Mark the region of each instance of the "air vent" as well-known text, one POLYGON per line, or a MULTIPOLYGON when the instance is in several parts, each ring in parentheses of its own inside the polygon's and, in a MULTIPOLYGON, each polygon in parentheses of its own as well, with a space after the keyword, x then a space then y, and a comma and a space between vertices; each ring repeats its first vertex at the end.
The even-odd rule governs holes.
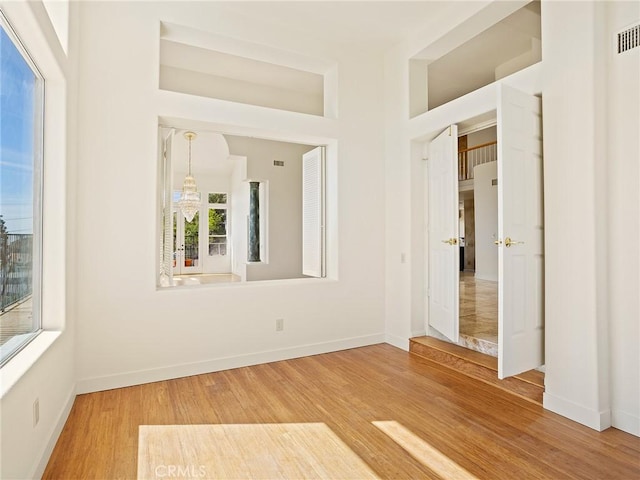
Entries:
POLYGON ((635 26, 628 28, 621 32, 617 33, 617 53, 619 54, 638 47, 640 44, 640 24, 635 25, 635 26))
POLYGON ((273 163, 274 166, 284 167, 285 163, 284 161, 274 160, 273 163))

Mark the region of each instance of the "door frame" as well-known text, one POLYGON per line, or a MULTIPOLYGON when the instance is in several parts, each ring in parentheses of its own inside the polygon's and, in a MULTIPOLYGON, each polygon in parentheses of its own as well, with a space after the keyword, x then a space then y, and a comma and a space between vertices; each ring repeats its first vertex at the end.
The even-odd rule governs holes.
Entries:
MULTIPOLYGON (((427 228, 425 228, 425 260, 424 264, 426 269, 424 277, 425 307, 425 325, 427 335, 433 336, 430 330, 433 329, 430 322, 429 313, 429 296, 430 292, 429 277, 429 242, 438 240, 429 238, 429 233, 427 228)), ((494 114, 489 121, 481 121, 469 128, 460 129, 459 133, 466 133, 488 127, 492 125, 497 125, 498 119, 497 104, 498 102, 497 97, 495 103, 496 108, 488 110, 486 114, 494 114)), ((429 143, 439 135, 448 125, 444 125, 429 134, 410 139, 411 142, 419 142, 423 145, 423 160, 426 160, 424 154, 428 149, 429 143)), ((429 206, 429 192, 426 191, 424 195, 424 218, 427 218, 429 206)), ((429 169, 427 166, 423 185, 423 189, 428 190, 429 174, 429 169)), ((499 311, 499 315, 498 322, 502 321, 502 316, 499 311)), ((544 334, 542 340, 542 346, 544 349, 544 334)), ((464 122, 465 118, 460 118, 459 122, 464 122)), ((497 282, 503 282, 503 278, 499 278, 497 282)), ((542 195, 544 195, 544 185, 541 186, 543 190, 542 195)), ((501 88, 499 83, 495 89, 501 88)), ((503 232, 499 232, 499 236, 503 235, 503 232)), ((541 294, 544 295, 544 288, 541 294)), ((459 301, 459 291, 458 293, 458 303, 459 301)), ((498 328, 502 328, 499 323, 498 328)), ((457 122, 449 122, 453 124, 457 122)))

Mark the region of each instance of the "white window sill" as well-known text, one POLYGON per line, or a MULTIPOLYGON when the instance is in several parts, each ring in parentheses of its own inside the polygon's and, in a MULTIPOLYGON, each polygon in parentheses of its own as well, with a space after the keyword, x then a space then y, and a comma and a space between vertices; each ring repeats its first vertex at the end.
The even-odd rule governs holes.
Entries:
POLYGON ((0 370, 0 399, 2 399, 11 389, 29 370, 42 356, 61 334, 61 331, 43 331, 26 346, 5 364, 0 370))

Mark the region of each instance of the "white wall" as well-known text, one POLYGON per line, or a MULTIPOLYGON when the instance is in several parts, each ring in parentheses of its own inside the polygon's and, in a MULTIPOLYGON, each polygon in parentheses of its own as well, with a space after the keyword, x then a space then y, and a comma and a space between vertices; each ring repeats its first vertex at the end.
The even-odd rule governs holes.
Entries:
POLYGON ((497 185, 492 185, 492 180, 497 179, 497 162, 490 162, 474 167, 475 237, 475 277, 483 280, 498 281, 498 248, 493 243, 498 237, 498 204, 497 185))
POLYGON ((538 62, 541 60, 541 40, 537 38, 531 38, 531 49, 528 51, 499 65, 495 69, 495 80, 498 80, 514 73, 528 66, 538 62))
MULTIPOLYGON (((41 334, 0 370, 0 477, 8 479, 39 478, 42 474, 49 456, 71 408, 75 395, 75 291, 70 287, 75 281, 75 217, 74 213, 75 177, 76 92, 77 4, 69 4, 68 59, 41 1, 29 2, 0 2, 0 6, 24 43, 47 80, 45 107, 45 164, 44 177, 43 306, 42 324, 47 331, 41 334), (33 403, 37 397, 40 405, 40 419, 38 425, 33 425, 33 403)), ((65 41, 64 19, 57 15, 55 25, 65 41)))
POLYGON ((497 129, 496 125, 476 131, 472 132, 467 135, 467 147, 469 148, 491 142, 496 141, 497 137, 497 129))
POLYGON ((268 262, 264 263, 247 265, 247 281, 260 280, 302 278, 302 155, 315 147, 245 137, 227 136, 230 153, 247 157, 247 178, 253 181, 268 182, 267 216, 268 220, 267 257, 268 262), (274 166, 273 160, 283 161, 285 166, 274 166))
POLYGON ((544 406, 600 430, 611 425, 608 392, 602 390, 607 381, 599 367, 599 358, 607 356, 607 340, 599 337, 605 306, 598 290, 598 269, 597 254, 605 232, 597 222, 598 206, 596 202, 602 187, 596 176, 599 145, 603 143, 605 133, 599 127, 598 119, 606 114, 596 102, 596 97, 606 94, 594 73, 602 72, 603 39, 599 34, 597 18, 601 12, 595 3, 542 3, 542 29, 545 84, 543 94, 544 132, 545 255, 545 352, 546 368, 544 406), (558 238, 577 239, 567 245, 558 238), (565 22, 570 14, 572 22, 565 22))
MULTIPOLYGON (((610 282, 608 286, 609 299, 610 355, 612 425, 640 436, 640 331, 640 249, 638 241, 640 237, 640 198, 638 186, 640 182, 640 93, 640 48, 619 55, 615 54, 610 49, 607 53, 608 85, 607 97, 608 115, 607 163, 608 167, 607 191, 608 203, 607 216, 608 221, 607 256, 610 282)), ((607 31, 609 38, 634 22, 640 21, 640 4, 636 2, 611 2, 609 8, 607 31)))
POLYGON ((638 51, 626 57, 613 55, 614 31, 639 20, 638 5, 624 2, 583 2, 579 3, 545 2, 543 6, 543 50, 545 81, 543 100, 544 121, 546 266, 546 380, 545 407, 597 429, 613 426, 640 435, 640 416, 638 330, 638 255, 637 242, 627 250, 622 239, 637 238, 639 213, 637 181, 638 177, 638 51), (577 239, 565 246, 558 238, 577 239))
POLYGON ((197 9, 170 2, 88 2, 82 4, 79 121, 78 223, 76 256, 78 267, 78 294, 77 363, 79 391, 83 392, 378 342, 384 339, 384 273, 384 236, 370 234, 372 225, 379 225, 384 205, 382 106, 377 101, 382 95, 382 56, 378 53, 324 50, 324 45, 285 31, 219 10, 215 3, 198 3, 197 9), (258 136, 311 144, 333 143, 339 155, 329 161, 330 192, 329 211, 333 213, 330 236, 331 279, 308 279, 205 286, 157 291, 155 287, 155 202, 158 117, 179 123, 232 134, 258 136), (339 120, 334 120, 158 90, 158 27, 160 20, 333 59, 339 70, 339 120), (117 238, 123 232, 137 231, 124 250, 117 238), (139 212, 134 216, 124 214, 131 202, 123 193, 133 196, 139 212), (284 332, 274 332, 276 318, 284 318, 284 332), (113 25, 118 25, 118 35, 113 34, 113 25))
POLYGON ((231 231, 233 232, 231 237, 232 273, 240 277, 240 281, 246 281, 247 251, 247 217, 249 213, 249 186, 246 181, 247 177, 247 161, 246 157, 234 157, 236 161, 236 165, 233 170, 231 180, 231 210, 235 213, 230 217, 231 231))

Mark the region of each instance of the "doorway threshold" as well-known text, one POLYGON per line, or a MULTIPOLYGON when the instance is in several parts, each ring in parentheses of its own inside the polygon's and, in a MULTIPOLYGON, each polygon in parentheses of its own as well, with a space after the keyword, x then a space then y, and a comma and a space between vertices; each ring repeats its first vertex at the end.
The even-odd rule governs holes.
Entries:
POLYGON ((458 345, 431 337, 424 336, 410 339, 410 353, 440 365, 454 370, 464 374, 471 378, 494 386, 512 394, 541 406, 544 389, 544 373, 534 370, 500 380, 497 375, 497 358, 462 347, 458 345))
POLYGON ((498 344, 494 342, 464 334, 460 334, 459 337, 458 345, 468 349, 488 355, 494 357, 498 358, 498 344))

